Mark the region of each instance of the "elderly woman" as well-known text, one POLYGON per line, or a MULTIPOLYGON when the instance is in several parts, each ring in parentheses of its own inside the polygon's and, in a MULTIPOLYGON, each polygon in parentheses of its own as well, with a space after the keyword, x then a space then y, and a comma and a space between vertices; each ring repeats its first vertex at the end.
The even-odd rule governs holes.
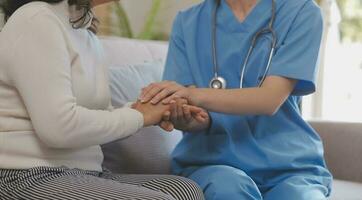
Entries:
POLYGON ((193 182, 185 178, 162 175, 118 175, 102 171, 103 156, 99 145, 126 137, 143 127, 160 123, 162 115, 170 107, 166 105, 135 104, 132 109, 128 107, 113 109, 110 103, 110 92, 107 79, 106 64, 97 38, 90 30, 96 30, 96 24, 90 7, 111 1, 107 0, 45 0, 41 1, 25 0, 7 0, 1 4, 7 21, 0 35, 0 199, 70 199, 74 200, 105 199, 170 199, 196 200, 203 199, 202 193, 193 182))

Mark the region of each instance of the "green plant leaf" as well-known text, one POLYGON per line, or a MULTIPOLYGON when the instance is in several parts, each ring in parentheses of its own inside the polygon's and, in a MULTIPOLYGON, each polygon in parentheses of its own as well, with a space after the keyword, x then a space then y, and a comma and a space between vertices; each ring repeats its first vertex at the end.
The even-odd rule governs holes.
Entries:
POLYGON ((138 37, 138 38, 143 39, 153 39, 155 32, 154 34, 154 29, 156 25, 156 23, 157 15, 158 15, 162 4, 162 0, 153 0, 151 8, 148 14, 146 19, 147 19, 141 32, 138 37))
POLYGON ((118 27, 119 33, 115 35, 117 35, 122 37, 133 38, 133 32, 129 22, 129 19, 122 5, 118 2, 114 2, 114 10, 117 16, 118 23, 118 27))

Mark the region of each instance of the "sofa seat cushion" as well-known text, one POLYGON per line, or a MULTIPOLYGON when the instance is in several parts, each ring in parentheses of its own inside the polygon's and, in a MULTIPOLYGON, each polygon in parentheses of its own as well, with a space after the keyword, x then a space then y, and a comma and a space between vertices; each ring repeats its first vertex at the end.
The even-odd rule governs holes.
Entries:
POLYGON ((335 179, 333 183, 332 193, 330 198, 328 199, 331 200, 362 200, 362 183, 353 182, 347 181, 337 180, 335 179))
MULTIPOLYGON (((166 174, 170 173, 170 154, 178 142, 181 138, 181 132, 175 130, 171 133, 166 132, 157 127, 149 127, 143 129, 131 136, 122 140, 115 141, 111 143, 102 145, 104 156, 104 161, 103 166, 115 173, 150 174, 166 174)), ((162 61, 149 61, 144 63, 123 65, 124 64, 114 65, 109 67, 109 76, 112 101, 112 105, 116 108, 122 107, 125 103, 136 101, 142 88, 153 82, 160 82, 164 64, 162 61)))
POLYGON ((104 153, 104 167, 114 173, 143 174, 171 174, 170 158, 171 158, 170 154, 181 138, 182 134, 178 131, 174 131, 171 133, 166 132, 157 127, 149 127, 143 129, 126 139, 113 142, 102 146, 102 149, 104 153))

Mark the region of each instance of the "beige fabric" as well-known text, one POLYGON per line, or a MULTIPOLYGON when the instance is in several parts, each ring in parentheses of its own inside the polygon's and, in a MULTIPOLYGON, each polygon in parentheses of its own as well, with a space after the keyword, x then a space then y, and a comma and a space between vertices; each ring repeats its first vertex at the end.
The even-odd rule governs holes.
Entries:
POLYGON ((334 180, 333 185, 332 193, 330 199, 328 200, 361 200, 362 198, 362 183, 357 183, 346 181, 338 180, 334 180))
POLYGON ((168 48, 168 44, 166 42, 146 41, 129 39, 116 37, 102 37, 101 39, 107 58, 110 67, 121 67, 148 62, 160 61, 164 61, 166 57, 168 48))
POLYGON ((172 133, 168 133, 157 127, 149 127, 141 130, 137 133, 124 140, 117 141, 101 146, 104 153, 104 166, 108 169, 115 173, 147 174, 168 174, 171 172, 170 168, 170 155, 172 151, 181 138, 181 132, 177 131, 173 131, 172 133))
POLYGON ((324 144, 325 150, 325 155, 328 166, 335 178, 345 180, 360 182, 362 182, 362 124, 356 123, 348 123, 326 122, 319 121, 311 123, 312 125, 321 136, 324 144))

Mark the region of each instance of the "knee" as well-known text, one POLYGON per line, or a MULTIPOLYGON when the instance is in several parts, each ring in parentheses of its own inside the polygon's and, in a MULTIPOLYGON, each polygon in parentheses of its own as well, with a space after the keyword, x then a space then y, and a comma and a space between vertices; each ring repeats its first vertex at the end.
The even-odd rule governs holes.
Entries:
POLYGON ((173 196, 178 200, 204 200, 204 196, 202 191, 200 187, 193 181, 187 178, 176 176, 171 176, 172 182, 168 187, 164 188, 165 189, 172 191, 172 193, 177 193, 177 194, 173 196))
POLYGON ((327 187, 316 180, 310 178, 299 176, 294 176, 284 180, 277 184, 269 191, 265 194, 264 199, 268 200, 272 200, 277 198, 281 200, 293 199, 298 200, 317 200, 326 199, 328 195, 329 191, 327 187))
POLYGON ((253 180, 244 172, 235 168, 226 166, 211 166, 200 169, 190 176, 195 181, 200 184, 204 191, 206 199, 213 199, 217 200, 226 199, 230 200, 237 199, 262 199, 260 192, 253 180))

